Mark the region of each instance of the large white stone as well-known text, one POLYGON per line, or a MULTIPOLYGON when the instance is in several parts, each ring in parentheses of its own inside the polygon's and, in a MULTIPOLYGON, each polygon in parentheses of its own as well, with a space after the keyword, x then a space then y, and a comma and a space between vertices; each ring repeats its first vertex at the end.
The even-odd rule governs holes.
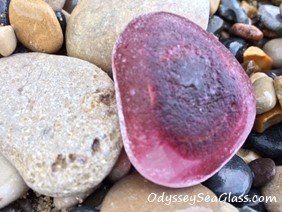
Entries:
POLYGON ((110 172, 117 160, 122 146, 120 137, 113 82, 106 73, 89 63, 75 58, 37 53, 15 54, 11 57, 0 59, 0 150, 17 169, 29 187, 41 194, 56 197, 67 197, 80 194, 98 185, 110 172))

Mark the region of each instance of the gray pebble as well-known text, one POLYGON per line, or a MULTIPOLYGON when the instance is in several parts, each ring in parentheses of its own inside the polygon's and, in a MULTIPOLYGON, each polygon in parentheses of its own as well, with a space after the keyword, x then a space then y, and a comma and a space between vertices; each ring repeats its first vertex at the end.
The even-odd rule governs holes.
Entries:
POLYGON ((282 68, 282 38, 276 38, 278 39, 273 39, 269 41, 264 45, 263 49, 266 53, 268 55, 272 58, 273 62, 273 66, 277 68, 282 68))
POLYGON ((261 16, 261 20, 264 25, 269 29, 274 31, 275 32, 279 35, 282 35, 282 18, 280 15, 279 7, 271 5, 261 5, 259 8, 259 13, 261 16))
POLYGON ((249 23, 249 19, 245 11, 241 8, 238 0, 221 0, 221 3, 219 11, 220 15, 229 20, 234 21, 240 23, 244 23, 248 24, 249 23))

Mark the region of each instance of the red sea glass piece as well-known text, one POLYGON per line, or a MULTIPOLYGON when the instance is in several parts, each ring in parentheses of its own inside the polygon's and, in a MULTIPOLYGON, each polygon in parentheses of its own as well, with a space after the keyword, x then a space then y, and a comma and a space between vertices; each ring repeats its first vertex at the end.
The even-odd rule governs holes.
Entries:
POLYGON ((217 172, 236 152, 242 145, 251 130, 255 117, 255 100, 249 78, 236 60, 221 43, 208 33, 185 18, 170 13, 160 12, 141 16, 133 20, 119 37, 113 52, 113 67, 121 129, 125 149, 131 162, 142 175, 154 183, 170 187, 185 187, 197 184, 207 179, 217 172))

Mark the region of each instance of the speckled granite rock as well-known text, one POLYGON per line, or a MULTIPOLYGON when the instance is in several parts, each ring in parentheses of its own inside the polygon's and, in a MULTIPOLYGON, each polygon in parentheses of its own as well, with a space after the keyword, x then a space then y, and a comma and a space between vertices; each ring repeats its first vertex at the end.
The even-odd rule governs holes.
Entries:
POLYGON ((111 75, 111 57, 114 44, 118 36, 133 18, 145 13, 157 11, 163 11, 175 13, 184 16, 192 21, 193 21, 205 29, 207 28, 210 7, 209 6, 209 0, 200 0, 187 2, 186 0, 167 0, 163 1, 155 0, 146 0, 142 1, 138 0, 114 0, 110 1, 96 0, 82 0, 72 13, 67 29, 66 38, 66 42, 68 55, 89 61, 95 64, 111 75))
POLYGON ((0 80, 0 150, 17 169, 25 181, 31 188, 39 193, 55 197, 66 197, 82 193, 96 186, 108 175, 118 158, 121 149, 121 145, 113 83, 106 73, 89 63, 78 59, 62 56, 55 56, 38 53, 28 53, 26 54, 18 54, 8 58, 0 58, 0 70, 2 74, 0 80))

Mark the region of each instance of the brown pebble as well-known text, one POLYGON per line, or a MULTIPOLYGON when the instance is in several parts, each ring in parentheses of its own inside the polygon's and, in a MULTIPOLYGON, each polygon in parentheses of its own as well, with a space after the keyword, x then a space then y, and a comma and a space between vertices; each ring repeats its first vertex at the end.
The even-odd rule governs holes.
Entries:
POLYGON ((61 47, 63 43, 63 33, 59 23, 53 10, 47 3, 41 0, 11 0, 9 10, 9 15, 10 21, 16 33, 17 37, 22 44, 33 51, 40 52, 50 53, 54 53, 58 51, 61 47))
POLYGON ((248 17, 252 19, 256 17, 257 17, 258 13, 257 8, 254 6, 245 1, 242 1, 241 4, 241 8, 247 13, 248 17))
POLYGON ((264 28, 261 30, 263 33, 264 37, 272 39, 277 38, 279 37, 276 32, 273 31, 266 28, 264 28))
POLYGON ((282 109, 279 103, 273 108, 273 109, 263 114, 259 115, 257 115, 255 120, 254 127, 253 129, 257 132, 259 133, 263 133, 264 131, 272 126, 282 122, 282 109))
POLYGON ((263 34, 262 31, 253 25, 246 24, 240 23, 235 23, 231 28, 230 30, 233 34, 243 38, 247 40, 254 41, 259 41, 263 38, 263 34))
POLYGON ((79 2, 79 0, 66 0, 66 2, 63 8, 65 10, 69 13, 71 13, 75 7, 76 7, 79 2))
POLYGON ((131 164, 126 153, 124 149, 121 152, 119 157, 115 165, 109 175, 108 174, 108 179, 112 182, 116 182, 118 181, 124 177, 128 174, 131 168, 131 164))
POLYGON ((260 67, 254 62, 256 61, 250 60, 252 61, 247 61, 241 64, 244 69, 249 76, 254 73, 259 72, 261 71, 260 67))
POLYGON ((276 173, 276 168, 275 163, 272 159, 266 158, 259 158, 249 163, 249 165, 254 174, 253 185, 255 187, 259 187, 263 186, 269 182, 273 179, 276 173))

